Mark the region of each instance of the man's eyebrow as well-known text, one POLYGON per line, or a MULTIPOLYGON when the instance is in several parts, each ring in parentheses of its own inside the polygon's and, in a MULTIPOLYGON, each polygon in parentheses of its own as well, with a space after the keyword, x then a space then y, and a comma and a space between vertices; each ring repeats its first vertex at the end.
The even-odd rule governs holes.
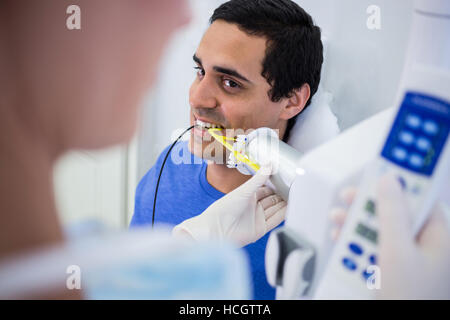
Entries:
POLYGON ((195 53, 193 56, 194 63, 195 62, 200 65, 202 65, 200 58, 197 57, 195 53))
POLYGON ((214 66, 213 69, 214 71, 232 76, 233 76, 247 82, 252 83, 252 82, 240 74, 235 70, 227 68, 216 66, 214 66))
MULTIPOLYGON (((233 69, 218 66, 214 66, 213 69, 214 70, 217 72, 225 74, 236 77, 237 78, 247 82, 252 83, 252 82, 242 75, 235 70, 233 69)), ((193 59, 197 64, 202 65, 201 59, 195 54, 193 55, 193 59)))

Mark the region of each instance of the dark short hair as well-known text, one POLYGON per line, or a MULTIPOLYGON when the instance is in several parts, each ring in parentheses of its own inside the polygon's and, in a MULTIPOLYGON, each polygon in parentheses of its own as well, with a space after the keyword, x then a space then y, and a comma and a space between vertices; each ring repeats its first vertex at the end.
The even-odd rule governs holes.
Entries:
MULTIPOLYGON (((226 22, 235 24, 243 31, 250 35, 261 36, 267 38, 267 46, 261 74, 272 87, 268 94, 271 100, 276 102, 283 98, 291 97, 294 90, 299 88, 306 83, 310 85, 311 95, 305 107, 309 105, 312 97, 318 89, 323 59, 323 48, 321 40, 321 32, 319 27, 315 25, 310 15, 294 2, 289 0, 230 0, 217 8, 209 20, 211 24, 218 19, 226 22)), ((283 140, 287 140, 298 115, 288 120, 287 127, 283 140)))

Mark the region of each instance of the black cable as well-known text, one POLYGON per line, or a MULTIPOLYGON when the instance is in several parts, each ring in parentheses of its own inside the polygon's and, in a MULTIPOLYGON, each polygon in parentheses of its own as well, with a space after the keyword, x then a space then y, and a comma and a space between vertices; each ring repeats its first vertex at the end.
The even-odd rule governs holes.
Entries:
POLYGON ((166 155, 162 164, 157 182, 155 192, 153 207, 152 220, 152 227, 153 229, 155 218, 155 212, 157 195, 159 187, 159 185, 163 169, 167 159, 171 151, 175 145, 181 138, 185 133, 189 131, 193 128, 195 127, 195 124, 184 131, 175 141, 171 146, 168 151, 166 155))

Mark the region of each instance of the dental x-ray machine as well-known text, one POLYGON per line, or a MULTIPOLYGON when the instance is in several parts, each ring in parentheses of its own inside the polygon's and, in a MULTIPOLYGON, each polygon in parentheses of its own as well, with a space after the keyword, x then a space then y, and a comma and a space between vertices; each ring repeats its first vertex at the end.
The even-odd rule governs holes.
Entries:
MULTIPOLYGON (((450 116, 450 0, 417 0, 415 4, 409 49, 395 106, 349 129, 331 141, 302 156, 275 136, 267 133, 267 128, 258 129, 247 137, 240 137, 239 151, 258 163, 274 158, 273 148, 266 146, 276 142, 278 153, 275 173, 270 180, 282 197, 289 200, 285 226, 271 233, 266 250, 266 268, 268 281, 277 288, 277 299, 311 298, 352 299, 374 298, 375 291, 370 286, 376 284, 375 269, 371 268, 377 264, 377 241, 378 229, 374 188, 379 177, 390 171, 397 176, 407 196, 413 214, 414 232, 418 232, 422 227, 433 204, 440 199, 440 193, 446 182, 450 180, 450 144, 449 140, 450 116), (330 238, 329 211, 338 204, 338 192, 348 185, 359 185, 358 193, 352 205, 338 241, 334 244, 330 238)), ((248 170, 253 170, 244 163, 248 170)))

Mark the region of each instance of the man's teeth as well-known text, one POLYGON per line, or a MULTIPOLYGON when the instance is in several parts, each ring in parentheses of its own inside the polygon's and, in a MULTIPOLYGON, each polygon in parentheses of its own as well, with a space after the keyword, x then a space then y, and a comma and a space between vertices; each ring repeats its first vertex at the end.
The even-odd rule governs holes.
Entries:
POLYGON ((210 128, 223 128, 222 126, 210 123, 204 122, 200 120, 196 120, 195 123, 195 125, 200 126, 200 127, 209 129, 210 128))

